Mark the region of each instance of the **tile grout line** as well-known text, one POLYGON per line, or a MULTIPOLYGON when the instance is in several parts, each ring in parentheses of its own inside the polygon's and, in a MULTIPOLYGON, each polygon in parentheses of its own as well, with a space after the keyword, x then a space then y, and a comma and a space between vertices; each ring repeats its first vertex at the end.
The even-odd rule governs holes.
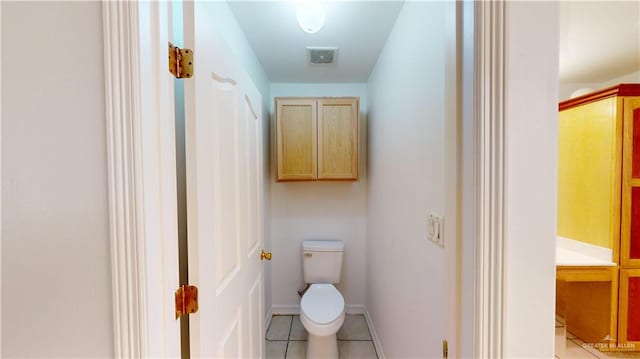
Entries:
POLYGON ((273 323, 273 316, 272 314, 271 321, 270 320, 269 325, 266 332, 265 333, 265 341, 271 341, 268 338, 269 331, 271 327, 271 326, 273 323))
POLYGON ((285 355, 283 359, 286 359, 288 351, 288 349, 290 341, 291 333, 293 322, 293 316, 289 316, 291 317, 290 326, 287 337, 287 343, 285 351, 285 355))
MULTIPOLYGON (((269 342, 286 342, 284 355, 284 359, 286 359, 288 352, 289 347, 292 341, 297 342, 306 342, 308 340, 298 340, 292 339, 293 322, 295 315, 282 315, 290 318, 290 325, 287 337, 285 340, 271 340, 264 338, 269 342)), ((341 339, 335 338, 340 342, 361 342, 370 343, 373 348, 373 353, 375 356, 375 358, 379 358, 377 351, 373 343, 373 339, 370 328, 365 324, 368 332, 372 339, 341 339)), ((269 326, 268 331, 273 323, 272 321, 269 326)), ((582 349, 586 351, 583 347, 582 349)))
POLYGON ((367 331, 371 339, 370 341, 375 353, 376 359, 379 359, 379 355, 377 352, 376 346, 374 342, 373 341, 373 336, 370 328, 366 320, 366 316, 363 314, 362 313, 363 320, 364 320, 367 331))
POLYGON ((375 344, 373 342, 373 336, 370 329, 368 324, 366 321, 366 317, 363 315, 365 322, 366 327, 369 334, 369 336, 371 339, 371 343, 374 349, 374 352, 376 356, 376 359, 380 358, 379 357, 375 344))
POLYGON ((583 345, 577 342, 573 339, 568 339, 572 342, 585 352, 589 353, 592 357, 594 357, 598 359, 600 359, 601 358, 590 351, 583 347, 583 345))

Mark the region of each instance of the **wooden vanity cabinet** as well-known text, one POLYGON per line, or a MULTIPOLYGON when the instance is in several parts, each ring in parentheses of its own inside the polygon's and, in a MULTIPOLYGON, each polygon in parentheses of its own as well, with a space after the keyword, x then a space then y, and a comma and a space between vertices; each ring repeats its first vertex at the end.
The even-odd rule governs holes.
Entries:
POLYGON ((618 266, 558 266, 556 273, 556 314, 565 319, 567 330, 582 340, 588 343, 602 343, 604 338, 611 338, 614 342, 617 337, 618 327, 618 266))
POLYGON ((275 98, 276 118, 276 145, 277 181, 349 180, 353 181, 358 180, 359 154, 359 98, 275 98))

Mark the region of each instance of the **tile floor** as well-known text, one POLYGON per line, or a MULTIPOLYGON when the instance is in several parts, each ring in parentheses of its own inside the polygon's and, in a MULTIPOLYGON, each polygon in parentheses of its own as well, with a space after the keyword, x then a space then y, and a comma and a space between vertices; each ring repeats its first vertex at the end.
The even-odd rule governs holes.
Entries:
POLYGON ((597 359, 640 358, 640 352, 601 352, 587 345, 581 340, 575 337, 571 338, 571 333, 567 333, 567 338, 565 354, 561 359, 597 359))
POLYGON ((562 353, 562 349, 557 350, 555 358, 562 359, 607 359, 630 358, 640 358, 640 352, 601 352, 594 348, 588 345, 585 345, 585 342, 566 330, 563 323, 556 320, 556 342, 562 342, 563 340, 562 336, 566 335, 566 344, 564 347, 564 352, 562 353), (564 331, 558 329, 560 328, 564 329, 564 331))
MULTIPOLYGON (((304 359, 306 356, 306 347, 307 333, 300 320, 298 315, 274 315, 267 331, 266 340, 266 359, 304 359)), ((340 358, 347 359, 378 359, 370 333, 365 319, 363 315, 346 315, 345 321, 338 333, 338 346, 340 358)))

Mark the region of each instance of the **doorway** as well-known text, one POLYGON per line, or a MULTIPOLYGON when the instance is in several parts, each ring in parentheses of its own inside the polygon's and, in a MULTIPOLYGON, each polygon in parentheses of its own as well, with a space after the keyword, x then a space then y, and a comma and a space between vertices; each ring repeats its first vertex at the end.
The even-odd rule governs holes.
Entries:
MULTIPOLYGON (((534 247, 530 247, 528 240, 540 234, 542 238, 546 238, 547 221, 538 221, 535 226, 521 220, 534 209, 540 207, 546 207, 548 197, 539 195, 534 197, 523 196, 524 191, 518 191, 509 196, 508 211, 512 225, 507 228, 506 234, 510 244, 508 252, 496 252, 497 257, 493 257, 481 251, 478 252, 472 249, 470 253, 477 253, 472 256, 479 258, 486 258, 488 261, 479 261, 471 267, 473 268, 478 264, 479 272, 479 280, 473 280, 469 286, 462 286, 461 290, 470 293, 474 293, 474 298, 480 298, 475 300, 476 310, 471 310, 472 315, 475 319, 482 317, 483 310, 488 310, 488 308, 497 308, 493 313, 492 321, 487 323, 498 323, 497 327, 488 326, 483 327, 487 322, 482 321, 474 322, 473 327, 478 326, 478 331, 474 330, 469 334, 472 336, 478 336, 476 339, 468 338, 461 340, 465 343, 481 343, 476 347, 471 349, 476 353, 483 352, 483 345, 489 343, 489 348, 496 347, 498 351, 503 350, 509 355, 514 355, 520 353, 532 353, 531 349, 528 351, 524 349, 527 345, 516 345, 521 342, 524 343, 524 339, 519 337, 509 336, 503 342, 502 338, 501 325, 504 324, 511 332, 539 334, 544 332, 539 329, 538 324, 547 322, 551 323, 553 316, 549 309, 549 315, 539 316, 541 315, 531 316, 531 311, 521 310, 516 310, 519 305, 523 305, 528 302, 518 294, 527 292, 518 290, 521 287, 517 284, 522 273, 527 273, 521 267, 540 269, 540 282, 544 281, 546 277, 553 278, 553 271, 546 267, 547 262, 543 259, 549 254, 546 245, 534 247), (502 276, 502 267, 492 267, 488 265, 500 258, 506 256, 518 258, 518 261, 510 261, 510 266, 506 278, 502 276), (507 303, 511 303, 510 308, 516 312, 510 312, 510 315, 503 321, 501 315, 505 313, 500 298, 504 299, 507 303), (504 292, 500 285, 495 285, 491 287, 485 285, 490 282, 481 280, 484 278, 492 278, 496 279, 496 284, 505 283, 509 284, 504 292), (484 283, 479 286, 477 296, 473 287, 473 282, 484 283), (536 204, 533 208, 529 206, 527 210, 523 207, 525 203, 532 204, 536 204), (494 268, 487 271, 484 268, 494 268), (513 221, 518 224, 516 227, 513 221), (484 289, 489 291, 483 292, 484 289), (489 335, 486 337, 482 335, 489 335)), ((547 108, 546 97, 542 99, 539 95, 533 96, 536 91, 542 88, 546 88, 547 83, 542 81, 548 73, 548 71, 554 72, 548 69, 546 59, 533 56, 521 57, 520 55, 515 57, 508 57, 510 69, 517 72, 518 71, 513 69, 520 69, 524 72, 530 73, 533 68, 541 73, 540 82, 529 82, 527 87, 520 83, 518 78, 511 78, 504 88, 512 90, 515 96, 509 97, 509 101, 505 103, 506 107, 494 106, 487 106, 488 111, 482 114, 481 119, 485 119, 500 123, 505 118, 498 116, 491 116, 495 112, 504 115, 505 111, 510 116, 516 119, 507 130, 510 140, 509 145, 510 161, 520 158, 530 165, 526 168, 522 168, 518 167, 518 172, 504 172, 505 177, 511 180, 508 183, 531 184, 533 188, 542 189, 547 190, 547 181, 531 181, 532 176, 528 178, 528 174, 541 170, 545 171, 550 162, 553 164, 553 161, 547 161, 546 152, 534 155, 529 152, 519 149, 529 148, 528 146, 532 144, 531 134, 539 134, 539 138, 544 138, 545 134, 554 133, 553 131, 546 127, 546 121, 542 126, 538 122, 534 128, 529 125, 535 121, 527 122, 524 120, 531 119, 539 114, 539 118, 545 118, 549 117, 545 111, 547 108), (529 110, 520 112, 516 111, 521 109, 521 107, 513 106, 519 99, 528 94, 537 101, 540 101, 541 107, 539 108, 534 106, 533 109, 540 109, 539 112, 529 110), (529 136, 524 136, 522 132, 526 132, 529 136), (512 142, 515 137, 518 141, 512 142), (526 71, 522 68, 527 67, 526 71), (519 85, 523 85, 522 89, 519 85)), ((488 5, 478 4, 477 8, 494 11, 484 13, 479 10, 473 17, 480 18, 487 16, 487 21, 491 18, 487 15, 499 15, 503 16, 502 20, 514 21, 510 25, 510 31, 512 31, 512 35, 506 43, 510 46, 507 47, 508 53, 519 54, 518 50, 523 50, 518 47, 519 40, 528 40, 523 43, 534 43, 541 46, 552 46, 553 43, 540 44, 535 37, 526 37, 530 34, 523 29, 530 28, 530 4, 518 5, 508 5, 510 11, 505 15, 503 4, 494 4, 488 5)), ((147 297, 149 302, 156 301, 156 304, 145 303, 145 313, 165 313, 167 309, 171 309, 171 300, 160 300, 156 298, 167 298, 161 294, 158 297, 152 296, 147 297)), ((139 338, 143 335, 146 336, 153 332, 162 338, 167 332, 171 332, 172 328, 171 322, 165 317, 162 322, 162 326, 143 326, 144 330, 141 335, 133 335, 132 338, 139 338)), ((132 16, 126 17, 132 14, 137 14, 139 9, 135 9, 122 5, 116 4, 112 6, 117 9, 118 6, 124 7, 126 11, 120 12, 119 15, 126 19, 119 24, 131 25, 130 32, 124 32, 130 34, 135 34, 138 28, 138 21, 131 21, 132 16)), ((554 7, 548 4, 534 5, 535 14, 539 17, 543 18, 553 24, 554 7)), ((493 39, 500 39, 504 40, 502 29, 497 29, 493 32, 487 27, 487 32, 480 32, 479 34, 487 37, 482 37, 486 42, 479 40, 482 48, 489 49, 488 43, 493 39)), ((487 64, 493 66, 500 71, 504 71, 505 65, 499 61, 500 56, 480 58, 477 61, 482 64, 487 64)), ((471 218, 478 218, 482 224, 484 220, 501 219, 504 217, 504 213, 489 211, 494 214, 487 217, 481 216, 484 209, 479 207, 479 212, 473 211, 471 218)), ((147 318, 144 316, 138 316, 136 311, 131 311, 132 315, 122 312, 122 323, 129 323, 133 322, 146 323, 147 318)), ((498 191, 488 195, 486 204, 490 207, 484 208, 488 211, 500 205, 493 200, 499 197, 502 192, 498 191)), ((536 288, 536 293, 546 298, 548 293, 543 285, 538 285, 537 278, 535 282, 528 281, 529 288, 533 287, 536 288)), ((482 164, 488 165, 489 162, 486 162, 481 158, 476 162, 474 151, 476 150, 475 144, 471 148, 471 158, 475 158, 469 162, 472 174, 473 173, 474 163, 480 163, 480 168, 484 168, 482 164)), ((471 232, 467 238, 463 236, 462 243, 467 243, 473 249, 476 236, 476 228, 472 226, 471 232)), ((156 43, 157 39, 150 34, 162 34, 162 31, 150 31, 146 32, 142 31, 143 35, 151 37, 158 48, 163 48, 167 41, 160 41, 156 43)), ((504 99, 504 91, 497 93, 500 95, 491 97, 487 96, 483 97, 484 91, 476 94, 478 98, 486 100, 492 98, 504 99)), ((532 350, 540 350, 542 356, 546 356, 547 351, 551 352, 551 345, 541 345, 540 348, 537 347, 532 350)), ((143 72, 155 70, 159 72, 163 67, 156 63, 157 66, 142 67, 143 72)), ((486 84, 492 84, 492 89, 501 89, 504 84, 492 82, 486 77, 486 84)), ((493 148, 488 144, 491 142, 482 142, 478 144, 480 149, 479 153, 482 154, 484 149, 493 148)), ((471 125, 466 133, 476 133, 477 128, 482 128, 482 126, 474 127, 473 124, 477 118, 473 122, 463 122, 471 125)), ((142 101, 152 101, 154 105, 149 108, 160 108, 164 106, 164 102, 157 103, 152 100, 143 97, 142 101)), ((552 336, 547 337, 541 334, 541 339, 537 342, 544 343, 552 343, 552 336)), ((493 143, 499 145, 504 145, 503 138, 493 138, 493 143)), ((473 26, 487 26, 487 24, 494 24, 497 22, 485 21, 487 22, 477 23, 473 26)), ((128 271, 124 273, 131 278, 138 278, 136 273, 128 271)), ((155 26, 158 24, 151 22, 147 23, 141 20, 141 26, 155 26)), ((457 328, 463 322, 468 324, 468 321, 455 321, 453 326, 457 328)), ((499 164, 504 165, 504 157, 495 157, 499 164)), ((463 208, 474 208, 475 204, 474 200, 470 200, 468 207, 463 208)), ((481 238, 490 238, 490 233, 484 234, 481 233, 481 238)), ((122 294, 122 299, 129 299, 129 294, 122 294)), ((158 87, 154 87, 149 93, 156 93, 158 87)), ((112 20, 107 17, 106 23, 112 24, 112 20)), ((547 313, 544 308, 536 313, 547 313)), ((143 344, 140 349, 145 353, 145 347, 143 344)), ((156 60, 150 60, 146 58, 151 65, 156 60)), ((167 340, 160 340, 161 347, 166 341, 167 340)), ((440 349, 442 343, 437 343, 437 348, 440 349)), ((526 55, 535 55, 535 53, 531 54, 525 50, 526 55)), ((140 56, 144 58, 145 54, 141 51, 140 56)), ((452 310, 453 313, 459 313, 459 310, 452 310)), ((473 77, 479 76, 477 71, 473 77)), ((119 14, 115 11, 110 15, 119 14)), ((164 292, 158 291, 158 293, 166 293, 166 288, 164 292)), ((130 347, 123 347, 126 351, 130 347)), ((157 59, 164 58, 158 55, 157 59)), ((142 266, 146 268, 147 262, 142 266)), ((472 175, 473 181, 477 180, 472 175)), ((485 104, 490 105, 489 100, 485 104)), ((497 189, 503 190, 502 186, 497 189)), ((465 203, 464 197, 461 202, 465 203)), ((122 71, 127 75, 127 71, 122 71)), ((137 243, 134 238, 133 243, 137 243)), ((149 264, 149 268, 154 267, 149 264)), ((453 283, 458 283, 455 279, 453 283)), ((118 338, 118 342, 123 341, 118 338)), ((134 57, 133 62, 137 61, 134 57)), ((135 284, 136 280, 131 281, 135 284)), ((532 335, 529 339, 536 336, 532 335)), ((483 77, 477 77, 479 80, 483 77)), ((163 270, 167 270, 165 266, 163 270)), ((457 288, 457 284, 453 286, 457 288)), ((498 238, 499 241, 503 239, 498 238)))
POLYGON ((639 107, 637 99, 640 94, 640 36, 637 30, 640 22, 640 5, 634 2, 605 3, 601 2, 560 3, 559 51, 558 162, 558 204, 556 302, 556 357, 639 357, 638 336, 633 330, 639 325, 631 311, 634 296, 632 288, 636 275, 633 254, 630 248, 634 246, 632 205, 633 177, 632 172, 634 111, 639 107), (611 38, 619 39, 612 43, 611 38))

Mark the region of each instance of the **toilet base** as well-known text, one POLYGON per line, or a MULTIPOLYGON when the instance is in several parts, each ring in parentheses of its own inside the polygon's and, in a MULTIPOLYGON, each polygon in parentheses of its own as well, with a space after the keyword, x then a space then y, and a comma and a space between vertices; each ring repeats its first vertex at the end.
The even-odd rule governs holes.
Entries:
POLYGON ((326 336, 318 336, 309 334, 307 343, 306 354, 307 359, 339 359, 337 336, 334 332, 334 334, 326 336))

